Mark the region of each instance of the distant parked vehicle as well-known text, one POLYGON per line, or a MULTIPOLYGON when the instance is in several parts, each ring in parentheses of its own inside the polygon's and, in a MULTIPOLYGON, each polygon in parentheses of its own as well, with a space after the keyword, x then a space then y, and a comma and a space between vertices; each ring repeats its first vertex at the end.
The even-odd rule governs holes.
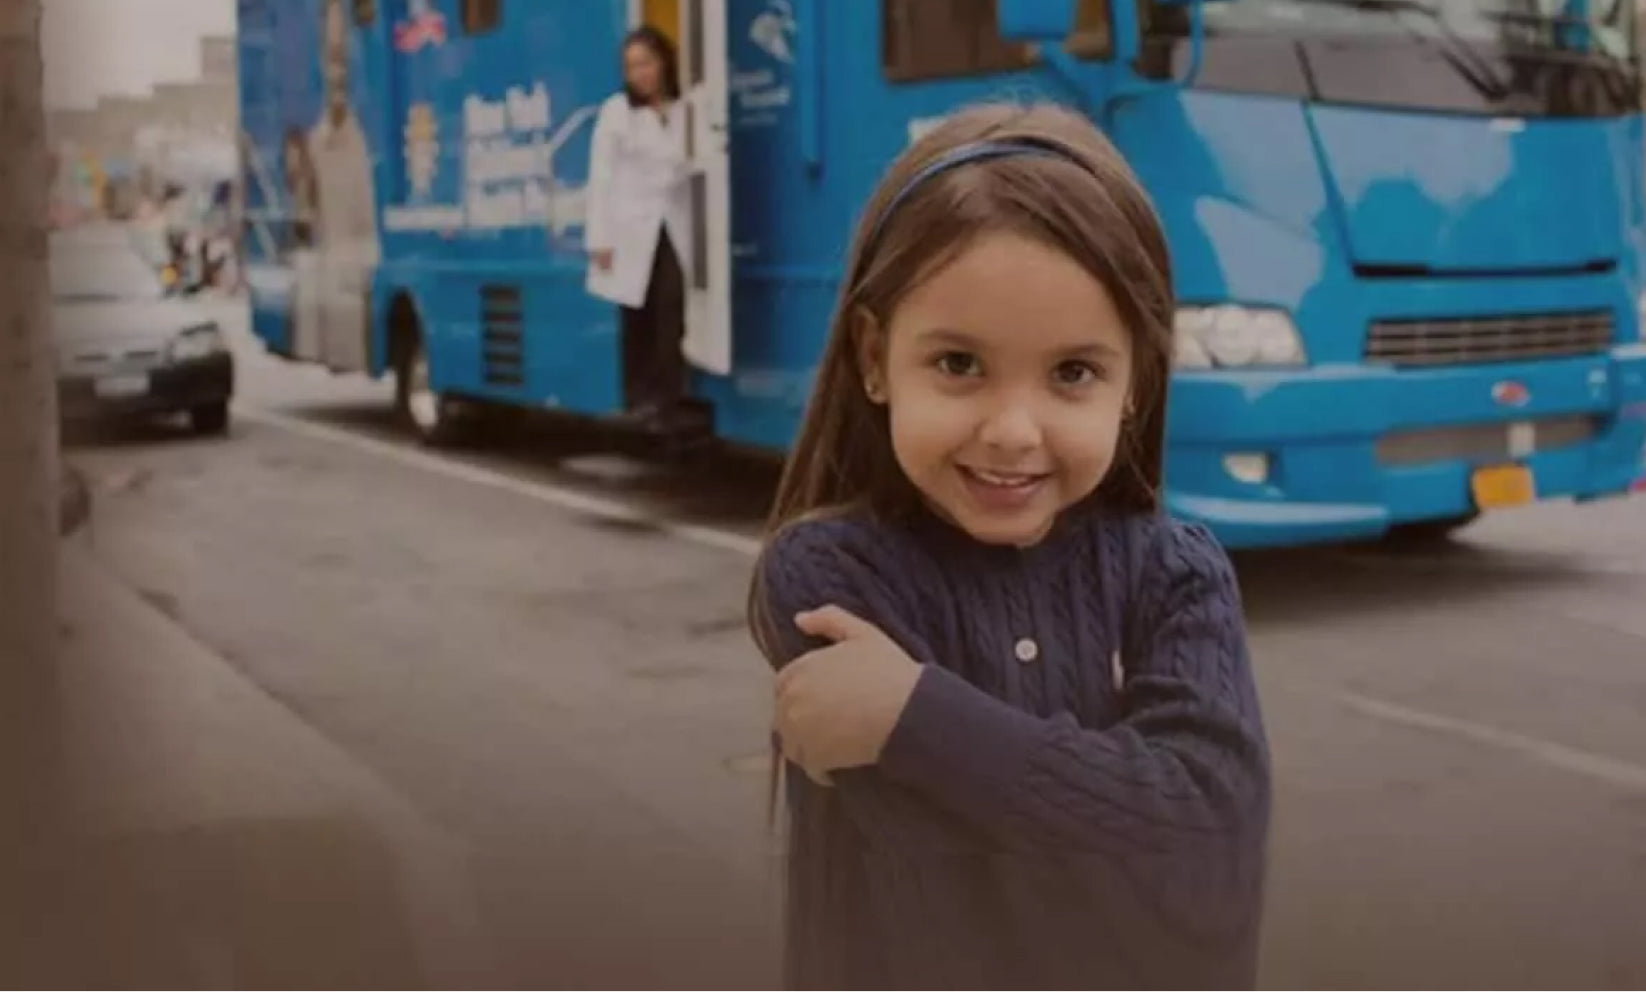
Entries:
POLYGON ((227 429, 235 379, 234 359, 216 321, 202 318, 196 307, 174 296, 163 277, 128 238, 81 236, 67 232, 53 236, 51 265, 55 331, 59 354, 59 404, 63 420, 145 417, 186 412, 196 433, 219 434, 227 429))

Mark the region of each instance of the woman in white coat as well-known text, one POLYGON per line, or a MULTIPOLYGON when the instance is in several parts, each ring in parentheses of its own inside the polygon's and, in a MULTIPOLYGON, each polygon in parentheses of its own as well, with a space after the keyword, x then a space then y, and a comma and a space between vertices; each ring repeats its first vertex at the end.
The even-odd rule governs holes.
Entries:
POLYGON ((666 35, 646 26, 629 33, 622 48, 625 89, 606 100, 597 117, 592 142, 585 235, 589 256, 587 290, 620 306, 626 417, 649 427, 665 429, 679 414, 686 383, 686 366, 682 350, 685 304, 684 272, 690 271, 691 215, 686 154, 686 120, 680 94, 676 54, 666 35))

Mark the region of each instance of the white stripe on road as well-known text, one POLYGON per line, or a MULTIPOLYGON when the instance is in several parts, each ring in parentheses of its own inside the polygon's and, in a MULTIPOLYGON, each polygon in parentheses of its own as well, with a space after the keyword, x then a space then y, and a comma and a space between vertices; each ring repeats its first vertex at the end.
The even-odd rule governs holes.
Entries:
POLYGON ((753 557, 761 546, 757 538, 707 527, 681 523, 619 500, 602 498, 552 484, 523 480, 494 470, 287 415, 265 410, 236 406, 235 414, 243 419, 348 448, 436 474, 506 492, 555 507, 616 522, 640 524, 664 534, 701 545, 753 557))
POLYGON ((1376 720, 1429 731, 1486 745, 1579 775, 1635 791, 1646 792, 1646 768, 1611 757, 1461 719, 1430 713, 1352 693, 1337 692, 1332 695, 1352 710, 1376 720))
MULTIPOLYGON (((667 535, 708 547, 753 557, 761 546, 757 539, 719 529, 676 522, 623 501, 585 494, 566 487, 515 478, 504 473, 275 412, 237 407, 236 414, 247 420, 344 447, 454 479, 496 489, 559 508, 614 521, 642 524, 667 535)), ((1328 692, 1332 698, 1371 719, 1475 742, 1565 771, 1635 791, 1646 791, 1646 767, 1506 730, 1411 708, 1354 693, 1328 692)))

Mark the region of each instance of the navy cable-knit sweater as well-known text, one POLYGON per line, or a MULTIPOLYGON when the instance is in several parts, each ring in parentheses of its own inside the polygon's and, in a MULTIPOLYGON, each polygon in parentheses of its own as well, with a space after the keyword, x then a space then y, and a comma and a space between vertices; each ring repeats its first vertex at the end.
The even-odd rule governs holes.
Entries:
POLYGON ((983 545, 928 513, 897 527, 859 514, 801 523, 778 534, 762 558, 762 584, 774 623, 780 665, 819 645, 792 627, 793 614, 833 602, 880 627, 925 668, 877 766, 836 772, 828 789, 788 767, 791 822, 785 980, 796 987, 877 988, 1148 987, 1227 988, 1254 985, 1271 796, 1268 750, 1246 646, 1237 584, 1228 559, 1205 530, 1158 516, 1112 516, 1086 511, 1066 516, 1049 538, 1029 550, 983 545))

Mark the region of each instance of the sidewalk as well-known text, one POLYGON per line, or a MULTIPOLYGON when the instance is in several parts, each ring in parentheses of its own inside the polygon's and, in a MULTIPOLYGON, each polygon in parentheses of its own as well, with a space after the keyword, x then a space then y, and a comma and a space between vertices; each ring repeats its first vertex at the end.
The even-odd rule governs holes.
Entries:
POLYGON ((61 904, 40 909, 64 934, 60 985, 78 987, 446 987, 485 984, 485 954, 460 848, 363 767, 245 679, 230 665, 101 567, 80 539, 64 542, 62 685, 66 751, 75 819, 70 876, 56 885, 61 904))

